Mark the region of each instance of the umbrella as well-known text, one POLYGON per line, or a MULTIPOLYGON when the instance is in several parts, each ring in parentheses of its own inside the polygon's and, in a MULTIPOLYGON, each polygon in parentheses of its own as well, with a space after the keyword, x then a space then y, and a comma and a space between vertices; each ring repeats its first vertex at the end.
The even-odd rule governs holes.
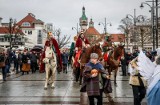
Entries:
POLYGON ((25 48, 24 46, 20 47, 16 49, 19 50, 23 51, 25 48))
POLYGON ((32 48, 39 48, 43 49, 43 46, 37 45, 36 45, 32 48))
POLYGON ((40 52, 42 51, 42 48, 36 47, 35 47, 31 49, 31 51, 40 52))

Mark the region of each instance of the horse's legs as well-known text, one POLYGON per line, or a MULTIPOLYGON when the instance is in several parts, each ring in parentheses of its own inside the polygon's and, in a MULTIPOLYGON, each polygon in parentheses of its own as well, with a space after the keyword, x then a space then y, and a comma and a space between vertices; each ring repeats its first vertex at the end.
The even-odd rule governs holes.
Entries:
POLYGON ((111 71, 112 71, 110 66, 108 69, 109 76, 111 76, 111 71))
POLYGON ((79 85, 83 84, 82 83, 82 75, 80 73, 80 81, 79 85))
POLYGON ((82 83, 82 77, 83 69, 85 67, 83 67, 81 68, 80 69, 80 84, 79 82, 80 86, 82 83))
POLYGON ((49 81, 49 77, 50 69, 48 64, 44 65, 47 67, 45 67, 46 73, 46 77, 45 80, 46 78, 45 83, 44 89, 47 89, 48 81, 49 81))
POLYGON ((52 83, 51 88, 54 88, 55 87, 54 82, 55 81, 56 69, 57 67, 56 66, 50 69, 52 70, 51 83, 52 83))
POLYGON ((76 82, 78 82, 80 75, 80 67, 76 67, 76 82))
POLYGON ((117 84, 116 79, 118 68, 116 68, 114 72, 114 84, 116 85, 117 84))

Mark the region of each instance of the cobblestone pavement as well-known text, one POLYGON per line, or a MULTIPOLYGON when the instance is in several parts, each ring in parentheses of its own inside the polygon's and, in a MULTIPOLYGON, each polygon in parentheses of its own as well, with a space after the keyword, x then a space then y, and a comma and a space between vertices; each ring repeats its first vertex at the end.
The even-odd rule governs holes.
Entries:
MULTIPOLYGON (((79 92, 80 88, 79 83, 78 83, 73 80, 72 71, 70 68, 67 74, 63 73, 57 74, 56 77, 55 88, 53 89, 49 88, 46 90, 44 90, 45 77, 45 73, 39 73, 38 70, 35 74, 29 73, 30 74, 21 75, 21 73, 17 74, 13 74, 9 77, 8 77, 6 82, 0 81, 0 104, 3 105, 10 104, 17 105, 17 104, 24 105, 22 104, 29 105, 33 104, 36 105, 45 105, 49 104, 60 105, 87 105, 87 94, 85 93, 81 93, 79 92)), ((128 76, 122 77, 124 76, 120 76, 121 72, 118 72, 117 86, 114 86, 112 81, 113 92, 112 95, 114 102, 115 103, 109 103, 107 98, 103 94, 104 98, 104 104, 102 105, 133 105, 133 98, 131 86, 128 83, 128 76)), ((144 100, 142 105, 146 105, 146 100, 144 100)))

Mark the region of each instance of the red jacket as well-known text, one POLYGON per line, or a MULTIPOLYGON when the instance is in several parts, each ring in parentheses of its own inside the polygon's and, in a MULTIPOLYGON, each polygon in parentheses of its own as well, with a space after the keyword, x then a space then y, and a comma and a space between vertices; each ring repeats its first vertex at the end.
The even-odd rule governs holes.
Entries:
MULTIPOLYGON (((82 48, 82 40, 79 36, 76 42, 76 46, 74 47, 78 47, 82 48)), ((87 38, 84 38, 85 45, 86 44, 90 44, 87 38)))

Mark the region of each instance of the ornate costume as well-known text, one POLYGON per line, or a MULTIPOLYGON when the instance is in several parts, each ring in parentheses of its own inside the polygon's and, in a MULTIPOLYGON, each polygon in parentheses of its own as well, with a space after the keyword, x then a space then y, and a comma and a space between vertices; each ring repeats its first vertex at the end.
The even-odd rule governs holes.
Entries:
POLYGON ((82 38, 79 36, 76 42, 76 47, 81 48, 81 49, 85 47, 89 44, 90 44, 87 38, 83 37, 85 38, 82 38))
MULTIPOLYGON (((42 59, 46 58, 45 57, 45 53, 47 45, 48 46, 53 47, 51 48, 55 51, 53 52, 56 52, 57 57, 57 61, 58 71, 59 73, 62 69, 62 62, 61 55, 57 41, 56 42, 55 38, 52 37, 50 32, 47 34, 49 35, 47 40, 46 40, 44 48, 44 52, 42 54, 42 59)), ((40 68, 43 69, 45 68, 40 68)), ((42 65, 42 67, 43 67, 43 66, 42 65)))

